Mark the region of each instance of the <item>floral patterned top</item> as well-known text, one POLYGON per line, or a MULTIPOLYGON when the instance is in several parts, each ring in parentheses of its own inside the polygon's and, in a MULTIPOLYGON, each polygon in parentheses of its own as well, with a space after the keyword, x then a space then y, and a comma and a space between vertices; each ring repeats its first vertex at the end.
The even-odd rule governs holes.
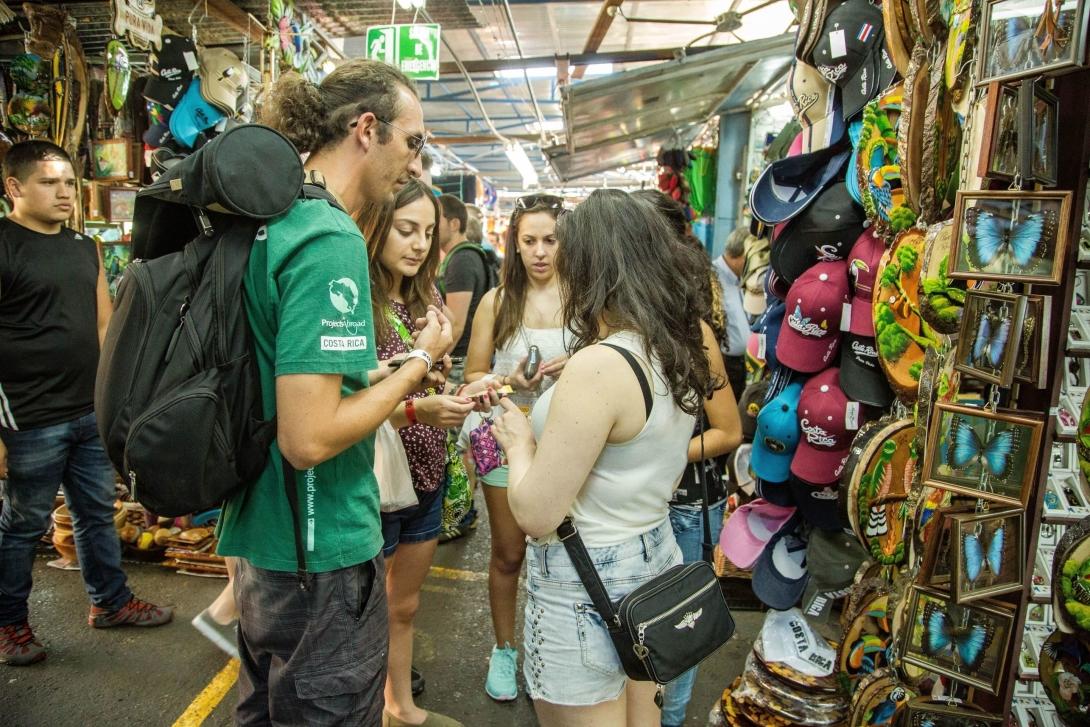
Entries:
MULTIPOLYGON (((398 429, 404 446, 415 491, 422 494, 435 492, 442 486, 446 469, 447 449, 446 445, 447 431, 422 423, 398 429)), ((392 330, 378 345, 378 357, 380 362, 408 352, 410 348, 404 342, 396 330, 392 330)), ((389 307, 410 332, 415 323, 407 305, 394 301, 389 301, 389 307)), ((410 395, 406 400, 424 398, 429 394, 422 392, 410 395)))

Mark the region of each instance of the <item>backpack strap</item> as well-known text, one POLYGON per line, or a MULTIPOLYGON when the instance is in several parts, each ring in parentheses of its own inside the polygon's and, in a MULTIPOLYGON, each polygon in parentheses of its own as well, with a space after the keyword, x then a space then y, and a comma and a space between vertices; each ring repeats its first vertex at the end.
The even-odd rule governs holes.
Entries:
POLYGON ((629 364, 636 376, 641 388, 645 405, 645 418, 649 418, 652 410, 653 402, 652 394, 650 386, 643 368, 634 354, 629 350, 617 345, 606 343, 601 344, 615 350, 621 354, 629 364))

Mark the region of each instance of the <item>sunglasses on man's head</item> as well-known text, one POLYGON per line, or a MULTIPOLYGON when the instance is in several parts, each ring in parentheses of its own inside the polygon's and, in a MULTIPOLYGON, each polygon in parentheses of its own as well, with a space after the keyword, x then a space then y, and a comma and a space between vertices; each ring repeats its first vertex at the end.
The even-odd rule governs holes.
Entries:
POLYGON ((564 206, 564 199, 558 195, 540 194, 532 194, 518 198, 515 203, 515 210, 520 211, 524 211, 538 207, 543 207, 549 209, 562 209, 564 206))

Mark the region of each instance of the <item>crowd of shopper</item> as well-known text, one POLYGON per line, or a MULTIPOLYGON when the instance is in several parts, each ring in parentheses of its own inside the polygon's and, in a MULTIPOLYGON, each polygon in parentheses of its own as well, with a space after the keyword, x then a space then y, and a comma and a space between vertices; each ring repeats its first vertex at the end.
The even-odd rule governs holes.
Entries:
MULTIPOLYGON (((267 226, 250 259, 243 288, 267 417, 277 420, 276 443, 261 476, 224 504, 218 530, 220 554, 228 557, 231 585, 193 624, 240 659, 238 724, 457 725, 456 720, 421 709, 413 701, 423 679, 413 668, 413 623, 437 542, 474 526, 475 512, 444 528, 444 493, 453 471, 465 464, 483 492, 491 534, 488 587, 494 638, 484 690, 498 702, 519 696, 519 669, 542 724, 681 725, 697 672, 670 683, 660 714, 652 683, 627 680, 612 642, 554 531, 570 515, 614 600, 674 565, 707 557, 701 503, 708 505, 712 542, 717 538, 727 491, 723 458, 742 441, 735 393, 742 389, 745 236, 732 235, 725 257, 713 265, 689 228, 684 208, 658 192, 595 191, 573 210, 559 197, 538 193, 518 198, 507 229, 502 267, 485 242, 479 211, 422 183, 421 152, 427 139, 420 102, 410 81, 388 65, 357 59, 341 65, 319 85, 284 75, 266 100, 262 121, 283 132, 305 156, 308 179, 322 184, 337 200, 301 199, 267 226), (396 429, 404 448, 417 504, 390 512, 380 511, 373 435, 385 422, 396 429), (306 577, 301 589, 281 454, 306 504, 306 577), (344 325, 328 326, 333 281, 337 281, 344 325), (524 566, 526 597, 522 634, 516 634, 516 605, 524 566)), ((7 480, 0 530, 0 659, 11 665, 38 661, 46 653, 27 622, 33 548, 46 529, 58 483, 72 509, 93 627, 168 622, 172 611, 139 601, 125 587, 116 537, 108 537, 115 481, 98 439, 92 404, 95 355, 111 311, 93 242, 63 226, 77 202, 71 161, 57 147, 32 141, 10 151, 2 172, 14 213, 0 224, 0 410, 0 476, 7 480)))

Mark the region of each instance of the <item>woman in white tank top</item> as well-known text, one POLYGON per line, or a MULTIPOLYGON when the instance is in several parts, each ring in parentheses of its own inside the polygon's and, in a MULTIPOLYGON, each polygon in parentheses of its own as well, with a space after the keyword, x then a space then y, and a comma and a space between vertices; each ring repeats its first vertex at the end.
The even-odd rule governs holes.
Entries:
MULTIPOLYGON (((501 286, 486 294, 477 310, 467 356, 465 381, 474 382, 487 378, 515 389, 510 399, 527 413, 542 393, 554 383, 567 362, 566 338, 561 322, 561 305, 554 263, 557 248, 555 234, 556 220, 563 210, 563 198, 550 195, 531 195, 518 199, 508 228, 501 286), (525 378, 525 369, 531 346, 538 347, 540 365, 533 377, 525 378)), ((491 535, 491 551, 489 569, 489 597, 495 638, 485 690, 496 701, 509 701, 517 698, 517 658, 515 624, 518 581, 526 551, 525 536, 513 517, 507 501, 507 466, 502 466, 480 476, 488 510, 491 535)), ((472 416, 463 429, 463 441, 481 422, 479 415, 472 416)))
POLYGON ((524 633, 524 674, 541 725, 598 724, 659 727, 659 711, 654 702, 655 684, 627 680, 607 630, 593 606, 554 530, 564 517, 571 514, 611 600, 616 600, 682 560, 668 518, 670 496, 686 465, 689 442, 704 394, 727 383, 713 378, 704 348, 717 346, 713 332, 690 314, 698 305, 699 291, 678 260, 698 253, 676 245, 670 228, 655 211, 618 190, 595 190, 583 204, 558 220, 557 274, 562 295, 564 327, 573 333, 572 355, 556 385, 544 393, 534 407, 531 423, 514 403, 503 400, 504 413, 492 427, 509 460, 508 502, 518 525, 532 538, 527 553, 527 596, 524 633), (632 366, 618 348, 635 357, 632 366), (640 378, 650 385, 646 400, 640 378))

